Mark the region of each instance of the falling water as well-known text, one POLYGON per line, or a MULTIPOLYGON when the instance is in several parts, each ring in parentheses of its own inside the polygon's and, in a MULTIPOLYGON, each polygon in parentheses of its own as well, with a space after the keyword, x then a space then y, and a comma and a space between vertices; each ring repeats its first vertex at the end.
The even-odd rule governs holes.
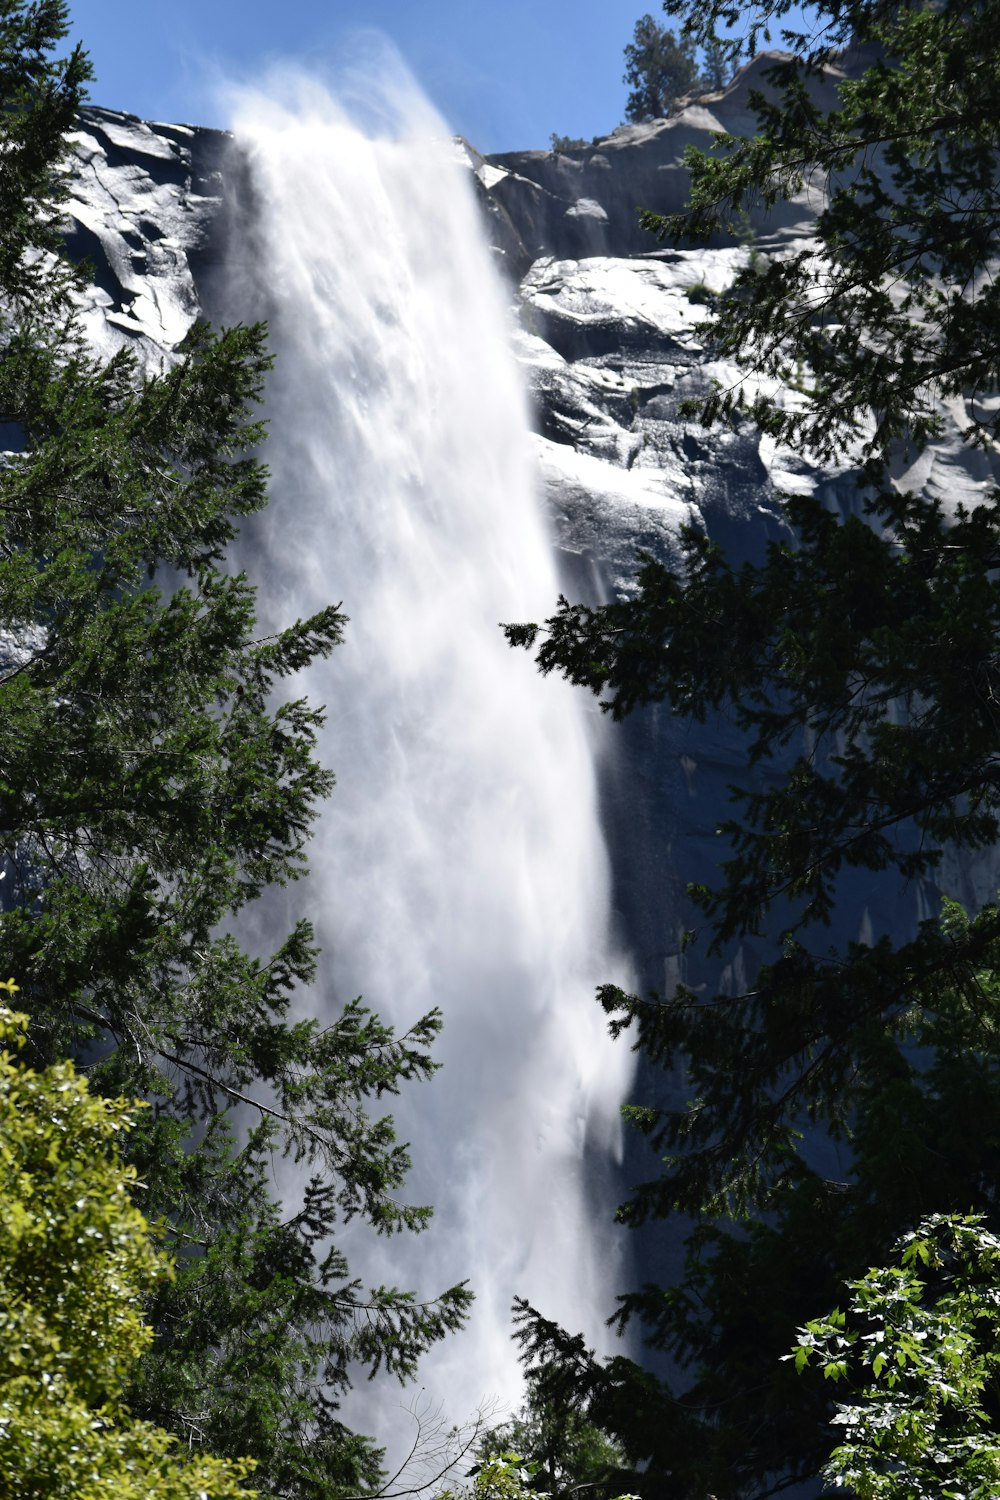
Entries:
POLYGON ((593 985, 622 973, 608 940, 608 877, 596 806, 593 715, 586 701, 505 648, 498 621, 536 618, 550 609, 559 587, 536 484, 525 400, 509 344, 505 298, 486 247, 468 177, 445 127, 397 70, 378 110, 367 92, 368 134, 314 83, 239 95, 233 125, 248 162, 255 216, 240 262, 252 261, 277 363, 268 396, 272 500, 251 568, 261 583, 265 616, 284 621, 340 599, 350 619, 346 643, 300 685, 330 714, 321 753, 339 780, 312 847, 308 895, 325 954, 313 1004, 323 1010, 357 994, 402 1029, 434 1005, 446 1018, 434 1081, 409 1087, 393 1108, 402 1138, 413 1143, 409 1201, 433 1203, 435 1222, 423 1235, 354 1249, 357 1273, 429 1293, 468 1277, 478 1297, 469 1329, 427 1357, 421 1381, 453 1422, 490 1397, 516 1404, 520 1384, 508 1313, 514 1292, 598 1340, 618 1279, 607 1168, 618 1149, 617 1107, 627 1084, 629 1052, 607 1040, 593 985))

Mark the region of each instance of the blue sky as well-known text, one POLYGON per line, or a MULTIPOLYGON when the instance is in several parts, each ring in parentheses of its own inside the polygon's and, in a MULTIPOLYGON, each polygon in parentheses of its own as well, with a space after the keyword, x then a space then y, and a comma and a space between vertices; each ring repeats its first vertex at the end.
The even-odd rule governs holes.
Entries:
POLYGON ((155 119, 211 125, 227 124, 213 97, 219 75, 253 80, 277 59, 298 59, 315 68, 333 70, 351 54, 360 28, 376 28, 389 37, 450 125, 485 152, 548 146, 552 132, 588 138, 605 133, 621 122, 627 90, 622 82, 623 50, 642 11, 661 16, 656 0, 473 0, 69 0, 74 38, 88 47, 97 75, 91 94, 92 102, 155 119))
POLYGON ((589 138, 620 123, 627 90, 621 82, 623 49, 644 6, 640 0, 360 0, 137 0, 69 0, 75 34, 90 51, 97 76, 92 93, 93 102, 155 118, 216 125, 225 124, 212 100, 215 73, 253 77, 272 59, 292 58, 332 69, 354 49, 360 28, 377 28, 393 40, 409 66, 451 126, 485 152, 548 145, 552 131, 589 138))

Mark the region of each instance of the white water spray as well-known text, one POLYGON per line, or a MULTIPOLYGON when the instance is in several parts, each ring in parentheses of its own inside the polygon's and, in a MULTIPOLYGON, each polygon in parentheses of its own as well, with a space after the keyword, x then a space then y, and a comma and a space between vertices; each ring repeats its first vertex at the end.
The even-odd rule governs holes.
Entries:
POLYGON ((410 1087, 393 1108, 401 1137, 413 1143, 409 1201, 433 1203, 436 1217, 425 1234, 354 1250, 354 1273, 431 1293, 467 1277, 478 1296, 469 1328, 426 1358, 421 1382, 452 1422, 490 1398, 516 1405, 521 1385, 508 1317, 514 1292, 599 1342, 620 1269, 600 1167, 618 1152, 618 1111, 631 1066, 627 1047, 610 1043, 592 993, 596 981, 624 976, 608 944, 608 873, 598 819, 588 702, 506 648, 497 621, 542 617, 559 589, 538 495, 523 392, 509 345, 506 309, 464 168, 443 124, 398 72, 392 83, 391 133, 366 137, 314 83, 238 97, 233 125, 251 168, 255 244, 276 366, 268 397, 272 494, 264 542, 269 558, 253 557, 265 620, 285 621, 341 599, 350 618, 346 644, 295 686, 329 707, 322 756, 339 778, 313 844, 307 896, 323 948, 322 979, 311 999, 322 1010, 357 994, 401 1029, 435 1005, 446 1019, 434 1081, 410 1087))

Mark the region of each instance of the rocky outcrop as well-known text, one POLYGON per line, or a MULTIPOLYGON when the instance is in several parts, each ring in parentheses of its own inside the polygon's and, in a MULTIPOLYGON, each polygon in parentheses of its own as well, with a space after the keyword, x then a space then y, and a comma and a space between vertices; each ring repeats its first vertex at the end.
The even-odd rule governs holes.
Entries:
POLYGON ((82 109, 78 128, 70 136, 73 158, 67 210, 66 240, 72 257, 90 262, 95 279, 82 309, 83 322, 94 347, 108 353, 125 344, 134 349, 144 364, 155 365, 178 344, 200 313, 204 302, 203 282, 217 237, 224 196, 222 162, 230 139, 225 133, 181 125, 150 124, 128 115, 90 107, 82 109))
MULTIPOLYGON (((688 147, 709 150, 717 133, 751 134, 755 120, 749 98, 754 90, 767 96, 771 91, 767 75, 781 54, 760 54, 724 92, 701 96, 668 119, 622 126, 589 147, 567 152, 529 151, 482 157, 468 148, 496 246, 503 255, 513 279, 519 280, 537 258, 578 259, 596 256, 629 257, 654 253, 655 243, 639 224, 639 208, 663 213, 681 211, 688 197, 690 180, 683 158, 688 147)), ((713 242, 714 249, 738 243, 752 234, 766 247, 808 232, 823 198, 820 191, 808 187, 788 203, 748 213, 738 230, 713 242)), ((832 105, 836 84, 843 75, 831 66, 814 83, 818 101, 832 105)))

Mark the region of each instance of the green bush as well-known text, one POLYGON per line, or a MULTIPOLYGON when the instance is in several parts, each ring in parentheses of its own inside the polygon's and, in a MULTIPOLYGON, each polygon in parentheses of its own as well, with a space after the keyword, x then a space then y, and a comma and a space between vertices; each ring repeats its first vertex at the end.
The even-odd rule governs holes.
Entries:
MULTIPOLYGON (((36 1072, 17 1060, 27 1027, 27 1017, 0 1005, 0 1153, 5 1187, 0 1202, 0 1494, 26 1500, 149 1500, 241 1500, 253 1463, 188 1456, 173 1437, 148 1422, 133 1421, 120 1401, 123 1385, 154 1335, 142 1316, 144 1298, 173 1269, 132 1198, 139 1186, 134 1169, 122 1163, 117 1140, 133 1124, 138 1106, 126 1100, 95 1097, 69 1061, 36 1072)), ((12 994, 18 987, 9 979, 0 988, 12 994)))

